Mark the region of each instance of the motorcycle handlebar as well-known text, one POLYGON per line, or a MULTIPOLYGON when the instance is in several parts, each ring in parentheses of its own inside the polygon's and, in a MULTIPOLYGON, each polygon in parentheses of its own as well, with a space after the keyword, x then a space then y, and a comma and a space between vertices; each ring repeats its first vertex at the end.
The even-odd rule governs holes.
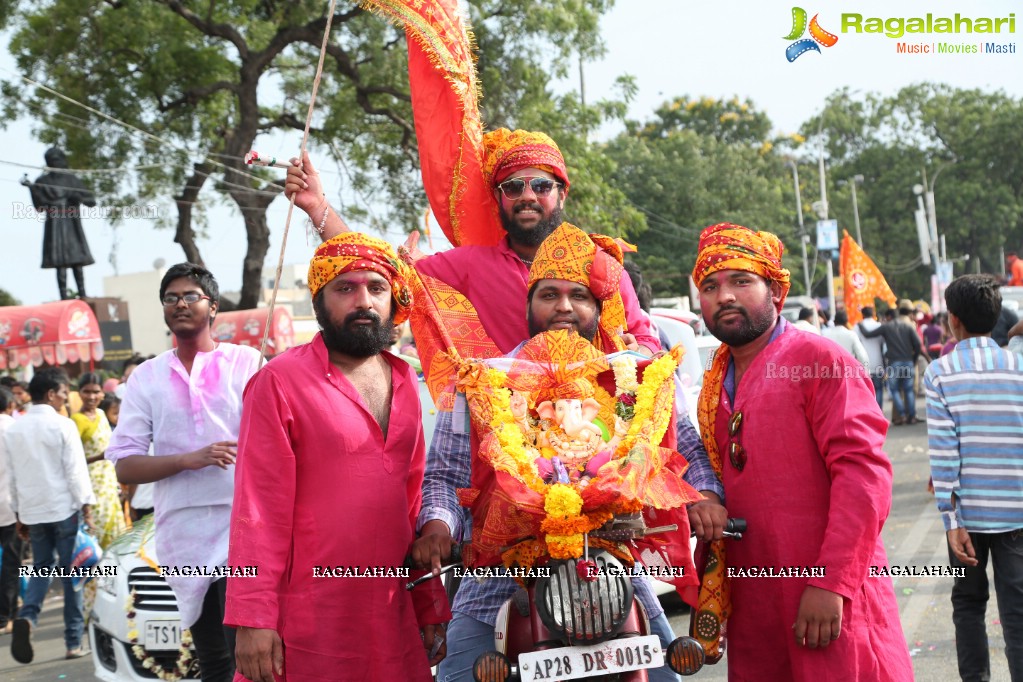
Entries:
POLYGON ((745 518, 728 518, 725 527, 725 532, 736 534, 734 533, 742 534, 747 531, 747 523, 745 518))

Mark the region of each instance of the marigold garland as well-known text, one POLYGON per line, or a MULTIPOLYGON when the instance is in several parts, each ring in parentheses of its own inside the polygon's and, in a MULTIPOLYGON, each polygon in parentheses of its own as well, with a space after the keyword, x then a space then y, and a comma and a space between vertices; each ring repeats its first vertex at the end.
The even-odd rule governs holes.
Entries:
MULTIPOLYGON (((506 471, 529 488, 543 496, 546 515, 540 526, 547 552, 552 558, 578 558, 583 553, 583 534, 599 528, 616 514, 637 511, 643 508, 642 499, 620 499, 610 508, 602 508, 582 513, 583 502, 579 483, 549 485, 540 477, 535 461, 542 453, 530 443, 511 410, 512 391, 508 386, 508 375, 503 371, 476 363, 470 363, 460 371, 459 385, 467 394, 475 418, 487 425, 499 443, 502 456, 487 460, 496 469, 506 471)), ((629 429, 612 456, 616 459, 626 457, 637 442, 658 443, 662 439, 671 417, 671 402, 674 392, 672 377, 680 357, 676 350, 656 360, 646 367, 641 384, 637 379, 635 358, 625 356, 612 360, 616 383, 615 411, 620 417, 623 403, 630 419, 625 419, 629 429)), ((535 548, 524 552, 509 552, 504 555, 506 563, 513 558, 528 561, 530 566, 538 557, 535 548)), ((603 395, 610 399, 610 395, 604 390, 603 395)))
POLYGON ((630 452, 640 436, 645 435, 650 443, 657 443, 662 439, 671 416, 670 403, 666 406, 662 403, 658 405, 658 393, 673 391, 674 387, 671 377, 678 365, 680 357, 677 348, 654 361, 645 368, 643 380, 636 392, 636 404, 634 408, 634 415, 627 434, 618 445, 616 457, 624 457, 630 452))

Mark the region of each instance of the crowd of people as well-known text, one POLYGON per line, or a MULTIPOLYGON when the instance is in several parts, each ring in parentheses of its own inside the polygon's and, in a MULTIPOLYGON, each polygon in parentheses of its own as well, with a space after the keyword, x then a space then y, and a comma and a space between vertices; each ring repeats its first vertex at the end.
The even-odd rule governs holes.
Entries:
MULTIPOLYGON (((19 570, 30 549, 35 566, 69 565, 80 524, 87 527, 103 551, 137 519, 151 512, 151 503, 139 510, 133 505, 146 503, 135 491, 119 483, 113 466, 104 456, 118 421, 120 399, 112 392, 120 382, 104 382, 98 373, 86 372, 73 381, 63 369, 49 367, 37 370, 27 384, 10 376, 0 377, 0 542, 2 546, 2 567, 0 571, 0 634, 17 633, 18 646, 12 649, 16 661, 28 663, 34 657, 30 646, 23 645, 30 627, 35 624, 51 578, 35 575, 31 576, 18 609, 21 594, 19 570)), ((95 585, 89 582, 83 592, 73 588, 70 578, 64 579, 65 601, 64 605, 66 657, 75 658, 85 655, 82 643, 84 618, 95 596, 95 585)), ((127 374, 145 358, 133 358, 124 365, 127 374)))
MULTIPOLYGON (((51 579, 33 576, 18 610, 17 570, 27 538, 35 567, 69 566, 78 528, 86 525, 105 548, 141 514, 154 513, 157 556, 163 566, 258 567, 245 577, 167 575, 205 680, 428 679, 467 680, 477 655, 493 647, 497 612, 517 588, 509 577, 463 581, 451 604, 437 580, 408 593, 403 576, 322 580, 322 567, 401 567, 408 556, 418 572, 438 572, 456 544, 473 540, 478 496, 496 494, 475 432, 457 408, 442 401, 432 442, 424 438, 416 372, 391 349, 406 318, 418 329, 414 344, 399 344, 402 356, 417 355, 429 380, 450 369, 451 347, 513 359, 537 335, 561 329, 604 355, 629 349, 650 359, 665 352, 625 272, 627 244, 571 226, 562 219, 571 179, 557 143, 540 132, 498 130, 484 136, 484 175, 503 236, 496 244, 462 246, 428 257, 418 251, 415 236, 397 250, 380 239, 352 231, 328 203, 310 158, 295 159, 285 189, 323 238, 310 261, 308 282, 320 333, 264 365, 257 349, 218 342, 210 333, 221 302, 213 273, 186 262, 169 268, 156 293, 175 347, 151 359, 129 361, 119 382, 88 372, 72 381, 62 369, 40 368, 27 385, 7 378, 0 387, 0 628, 11 633, 11 654, 22 664, 34 660, 32 633, 51 579)), ((924 390, 935 495, 948 535, 950 560, 968 569, 951 588, 962 679, 980 679, 989 665, 983 618, 990 556, 1013 678, 1023 680, 1023 629, 1019 497, 1023 490, 1023 377, 1020 356, 1002 348, 1020 331, 989 276, 961 276, 947 290, 948 312, 931 317, 903 299, 884 323, 869 306, 854 329, 840 310, 830 326, 808 307, 791 323, 781 315, 791 282, 777 235, 723 222, 702 231, 692 272, 706 329, 722 342, 703 378, 696 425, 678 408, 669 440, 682 491, 694 495, 683 516, 698 540, 699 585, 692 591, 693 633, 715 661, 727 636, 729 680, 912 680, 913 672, 891 580, 868 579, 871 569, 888 566, 881 532, 892 506, 892 463, 882 449, 889 426, 917 424, 916 397, 924 390), (806 576, 733 578, 734 572, 766 567, 819 569, 806 576), (741 543, 724 538, 728 516, 745 518, 752 530, 741 543), (882 413, 884 386, 894 405, 890 422, 882 413)), ((66 657, 83 656, 83 594, 63 578, 66 657)), ((650 627, 665 648, 676 637, 645 576, 633 585, 650 627)), ((649 672, 653 680, 679 679, 665 666, 649 672)))

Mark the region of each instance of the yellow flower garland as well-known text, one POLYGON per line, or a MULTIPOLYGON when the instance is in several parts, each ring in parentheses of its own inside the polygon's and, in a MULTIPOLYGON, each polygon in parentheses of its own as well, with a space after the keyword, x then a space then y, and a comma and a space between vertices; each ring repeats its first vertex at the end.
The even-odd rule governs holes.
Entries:
MULTIPOLYGON (((583 501, 576 486, 572 484, 546 484, 540 476, 534 460, 540 454, 535 448, 527 446, 525 436, 511 411, 511 390, 507 388, 507 373, 493 368, 480 372, 478 366, 464 372, 484 380, 466 386, 467 392, 476 392, 473 402, 482 397, 488 408, 489 426, 497 438, 503 453, 514 465, 514 469, 505 461, 491 463, 498 469, 506 471, 544 498, 544 509, 547 515, 541 526, 549 555, 553 558, 578 558, 583 552, 583 534, 600 527, 614 515, 608 508, 582 514, 583 501)), ((671 417, 671 401, 663 398, 673 396, 672 376, 680 359, 680 353, 675 349, 646 366, 642 383, 637 382, 635 360, 629 357, 619 358, 612 362, 616 381, 616 395, 636 392, 635 412, 627 433, 614 454, 616 460, 626 456, 640 437, 657 444, 663 437, 671 417)), ((643 506, 641 500, 619 502, 620 511, 634 511, 643 506)))
POLYGON ((672 375, 678 365, 680 355, 677 348, 654 361, 645 368, 643 380, 636 392, 636 402, 634 416, 626 436, 619 444, 615 456, 619 458, 626 456, 636 443, 637 438, 645 432, 650 443, 658 443, 663 437, 671 415, 670 403, 658 407, 657 402, 658 394, 664 391, 673 390, 672 375))

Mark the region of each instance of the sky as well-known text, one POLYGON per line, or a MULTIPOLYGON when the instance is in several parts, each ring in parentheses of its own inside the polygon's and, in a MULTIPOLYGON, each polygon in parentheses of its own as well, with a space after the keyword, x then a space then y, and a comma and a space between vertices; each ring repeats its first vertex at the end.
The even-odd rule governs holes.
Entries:
MULTIPOLYGON (((778 133, 796 133, 801 123, 825 107, 826 97, 842 86, 859 93, 893 94, 906 85, 927 81, 990 91, 1002 90, 1015 98, 1023 97, 1023 40, 1023 4, 1009 0, 890 0, 880 1, 842 0, 815 1, 743 0, 710 3, 681 0, 619 0, 601 22, 608 53, 602 61, 584 67, 587 100, 612 96, 615 78, 626 73, 635 77, 640 90, 630 107, 630 118, 646 120, 660 104, 677 96, 749 99, 770 117, 778 133), (1015 33, 911 35, 896 40, 877 33, 843 32, 843 15, 860 14, 865 25, 868 19, 924 18, 927 13, 940 17, 997 18, 1017 14, 1015 33), (809 51, 790 63, 785 58, 795 2, 839 40, 832 46, 809 51), (986 40, 1014 46, 1014 54, 898 54, 897 43, 946 43, 978 45, 986 40)), ((0 131, 0 285, 25 304, 43 303, 57 297, 54 270, 40 270, 43 221, 28 217, 29 193, 17 182, 26 171, 33 180, 42 171, 11 164, 42 166, 46 146, 36 140, 30 120, 15 120, 0 131)), ((116 273, 109 259, 114 245, 120 274, 150 270, 158 259, 170 264, 184 260, 182 249, 173 242, 173 229, 156 229, 152 220, 127 220, 115 229, 103 218, 88 218, 83 222, 96 264, 86 268, 86 291, 91 295, 102 295, 102 278, 116 273)), ((217 206, 210 213, 211 234, 198 245, 225 292, 239 289, 246 234, 237 211, 217 206)), ((307 238, 300 211, 292 218, 285 263, 306 263, 316 242, 307 238)), ((288 205, 281 196, 269 207, 268 218, 272 235, 266 266, 277 263, 288 205)), ((302 135, 296 132, 258 141, 256 148, 263 154, 287 158, 296 154, 302 135)), ((329 198, 345 192, 343 174, 327 167, 320 168, 329 198)), ((13 60, 5 49, 9 36, 0 34, 0 79, 15 79, 13 60)), ((152 205, 173 222, 176 212, 169 197, 152 205)), ((396 245, 403 240, 396 230, 385 236, 396 245)))

